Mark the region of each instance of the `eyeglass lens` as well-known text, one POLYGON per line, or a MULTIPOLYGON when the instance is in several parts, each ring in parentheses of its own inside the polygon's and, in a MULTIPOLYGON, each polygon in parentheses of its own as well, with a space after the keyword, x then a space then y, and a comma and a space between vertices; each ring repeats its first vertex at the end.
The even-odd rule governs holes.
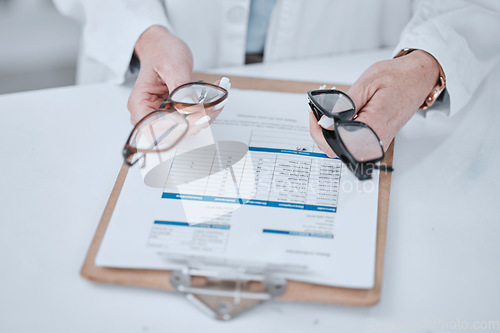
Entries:
POLYGON ((193 83, 193 84, 185 86, 174 91, 170 98, 174 102, 178 103, 199 104, 206 104, 214 102, 223 97, 225 93, 223 90, 213 86, 193 83))
POLYGON ((347 123, 341 122, 337 126, 337 132, 349 153, 359 162, 372 161, 383 157, 383 151, 378 139, 374 132, 363 124, 358 122, 351 122, 347 123))
MULTIPOLYGON (((322 94, 313 95, 312 97, 317 105, 321 105, 323 107, 325 115, 331 117, 337 116, 341 113, 346 111, 350 111, 354 112, 354 106, 350 99, 344 95, 339 93, 324 93, 322 94)), ((353 115, 351 114, 349 118, 353 115)))
POLYGON ((151 114, 137 127, 130 143, 131 146, 139 150, 167 150, 176 144, 185 134, 187 132, 188 126, 187 122, 183 116, 176 112, 163 112, 159 111, 151 114))

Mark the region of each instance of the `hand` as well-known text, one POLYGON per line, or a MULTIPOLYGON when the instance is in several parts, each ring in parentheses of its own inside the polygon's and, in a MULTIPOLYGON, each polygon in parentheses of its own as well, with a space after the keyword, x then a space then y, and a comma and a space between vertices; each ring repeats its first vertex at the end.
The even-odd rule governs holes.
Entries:
POLYGON ((193 59, 190 51, 187 45, 181 40, 160 26, 152 26, 143 33, 139 38, 135 46, 135 52, 140 61, 140 70, 137 80, 128 100, 128 108, 131 114, 130 119, 134 126, 139 120, 159 107, 162 102, 166 99, 171 91, 181 84, 191 81, 193 63, 193 59))
MULTIPOLYGON (((353 99, 356 109, 354 119, 367 124, 377 133, 386 151, 397 133, 408 121, 423 103, 437 82, 439 75, 439 65, 435 58, 423 51, 417 50, 396 59, 387 60, 376 63, 366 70, 352 86, 347 93, 353 99)), ((335 154, 325 140, 315 117, 311 111, 310 118, 310 133, 317 145, 322 150, 330 157, 335 157, 335 154)), ((333 126, 327 129, 332 130, 333 126)))

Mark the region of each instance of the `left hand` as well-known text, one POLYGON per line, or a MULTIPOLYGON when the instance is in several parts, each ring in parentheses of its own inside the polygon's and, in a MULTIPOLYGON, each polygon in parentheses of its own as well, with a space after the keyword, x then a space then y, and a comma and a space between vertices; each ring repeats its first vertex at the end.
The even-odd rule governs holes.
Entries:
MULTIPOLYGON (((353 99, 356 109, 355 120, 365 123, 374 130, 382 142, 386 151, 397 133, 408 121, 422 104, 438 81, 439 73, 439 65, 435 58, 423 51, 417 50, 404 56, 397 58, 376 63, 367 69, 350 88, 347 93, 353 99)), ((317 145, 322 150, 330 157, 334 158, 335 154, 325 140, 317 121, 311 111, 310 116, 310 133, 317 145)), ((328 130, 334 130, 332 125, 328 130)))
POLYGON ((173 90, 180 85, 191 81, 193 62, 191 52, 186 43, 171 33, 163 27, 154 25, 148 29, 141 35, 136 43, 134 50, 140 61, 140 68, 138 76, 129 98, 127 106, 130 112, 131 123, 135 125, 144 117, 153 111, 157 109, 173 90))

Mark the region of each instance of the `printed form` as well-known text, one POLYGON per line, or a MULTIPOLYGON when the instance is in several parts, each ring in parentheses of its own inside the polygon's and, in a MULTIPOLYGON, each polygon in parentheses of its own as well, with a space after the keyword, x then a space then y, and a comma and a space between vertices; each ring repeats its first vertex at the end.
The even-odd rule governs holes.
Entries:
POLYGON ((188 137, 173 150, 160 154, 148 154, 144 164, 130 169, 96 259, 96 265, 111 267, 159 269, 178 269, 186 262, 194 260, 231 265, 252 265, 277 268, 285 278, 321 284, 355 288, 371 288, 374 282, 378 189, 378 173, 374 173, 373 180, 359 182, 338 159, 330 159, 313 143, 308 130, 309 115, 305 94, 297 94, 231 89, 229 102, 216 120, 199 134, 188 137))

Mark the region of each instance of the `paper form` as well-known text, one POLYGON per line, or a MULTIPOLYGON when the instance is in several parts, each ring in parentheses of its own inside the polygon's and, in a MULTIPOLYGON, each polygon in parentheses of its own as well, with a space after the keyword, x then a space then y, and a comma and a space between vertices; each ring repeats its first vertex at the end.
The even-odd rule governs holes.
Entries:
POLYGON ((288 278, 316 283, 356 288, 372 288, 374 280, 374 273, 378 186, 378 173, 369 181, 359 182, 338 159, 331 159, 318 149, 309 135, 306 96, 299 94, 239 90, 233 89, 228 104, 217 120, 207 129, 195 136, 188 137, 173 150, 161 155, 149 157, 142 175, 138 168, 130 170, 96 259, 96 264, 102 266, 131 268, 172 269, 181 267, 175 258, 183 257, 230 263, 250 263, 254 265, 285 265, 297 268, 295 272, 282 273, 288 278), (151 163, 155 158, 162 163, 151 163))

